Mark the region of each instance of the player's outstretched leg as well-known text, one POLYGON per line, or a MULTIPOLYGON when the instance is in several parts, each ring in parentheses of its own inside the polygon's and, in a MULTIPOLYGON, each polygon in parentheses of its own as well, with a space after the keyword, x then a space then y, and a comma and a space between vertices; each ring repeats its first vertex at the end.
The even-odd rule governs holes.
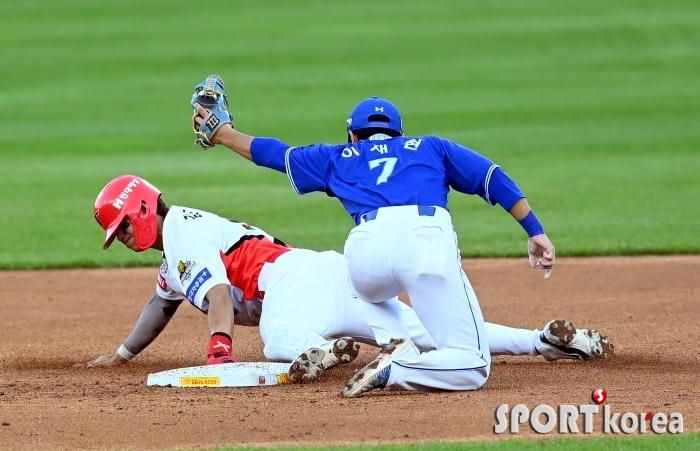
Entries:
POLYGON ((324 371, 339 364, 345 364, 351 362, 357 358, 360 348, 360 344, 350 337, 342 337, 330 343, 329 349, 315 348, 311 348, 304 352, 292 362, 288 371, 289 381, 296 382, 311 382, 319 379, 324 371))
POLYGON ((607 337, 600 334, 597 330, 581 329, 576 329, 571 322, 563 320, 551 320, 544 328, 535 345, 537 350, 546 360, 551 361, 562 359, 587 360, 608 358, 614 355, 614 345, 610 343, 607 337))

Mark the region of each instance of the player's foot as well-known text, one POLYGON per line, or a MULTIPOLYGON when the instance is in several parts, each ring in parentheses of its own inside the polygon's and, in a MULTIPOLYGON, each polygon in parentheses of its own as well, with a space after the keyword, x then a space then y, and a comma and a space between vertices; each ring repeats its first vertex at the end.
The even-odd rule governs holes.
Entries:
POLYGON ((610 343, 607 337, 601 335, 597 330, 577 329, 568 321, 562 320, 552 320, 547 324, 536 342, 535 348, 547 361, 554 361, 560 359, 591 360, 611 357, 614 353, 614 345, 610 343))
POLYGON ((337 339, 333 342, 333 346, 331 352, 326 352, 322 362, 325 371, 339 364, 344 364, 349 363, 355 360, 359 354, 360 348, 360 344, 350 337, 342 337, 337 339))
POLYGON ((331 350, 327 351, 320 348, 310 348, 293 361, 288 371, 288 376, 291 382, 310 382, 318 380, 324 371, 336 365, 348 363, 354 360, 359 354, 360 345, 352 337, 343 337, 334 341, 331 350))
POLYGON ((406 339, 391 339, 389 344, 382 349, 377 358, 364 367, 352 377, 340 393, 345 397, 356 397, 370 390, 379 389, 386 387, 391 371, 392 355, 397 356, 410 347, 410 342, 406 339))

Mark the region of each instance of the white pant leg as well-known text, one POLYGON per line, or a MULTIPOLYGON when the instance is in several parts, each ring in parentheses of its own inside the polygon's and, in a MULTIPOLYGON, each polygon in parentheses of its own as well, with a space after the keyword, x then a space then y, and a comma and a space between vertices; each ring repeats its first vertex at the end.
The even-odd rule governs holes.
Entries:
POLYGON ((373 330, 375 339, 380 345, 387 344, 393 338, 409 337, 410 333, 402 319, 402 314, 399 306, 395 302, 385 303, 386 300, 396 298, 403 289, 393 282, 390 272, 390 263, 386 256, 376 252, 376 235, 356 227, 351 233, 346 243, 345 252, 346 265, 348 269, 350 290, 364 302, 357 304, 363 319, 373 330), (374 265, 366 265, 368 258, 379 263, 374 265), (352 257, 358 252, 363 255, 352 257))
MULTIPOLYGON (((346 242, 346 258, 353 288, 363 300, 380 305, 383 300, 403 289, 408 293, 417 316, 436 344, 436 351, 419 354, 415 346, 394 358, 388 385, 408 389, 423 389, 472 390, 481 387, 487 380, 490 368, 490 357, 483 319, 476 297, 466 276, 461 269, 461 261, 449 214, 445 210, 438 208, 435 216, 418 216, 416 207, 392 207, 380 210, 375 220, 361 224, 352 231, 346 242)), ((399 312, 398 317, 387 314, 366 319, 373 329, 379 328, 385 333, 404 332, 400 337, 408 338, 409 334, 399 312), (377 326, 376 317, 386 322, 377 326)))
POLYGON ((538 355, 535 345, 535 340, 537 340, 541 332, 537 330, 529 330, 509 327, 486 322, 485 328, 491 355, 534 356, 538 355))
MULTIPOLYGON (((525 356, 538 356, 535 346, 535 342, 539 337, 542 331, 536 330, 530 330, 510 327, 492 323, 484 322, 485 330, 491 356, 498 355, 525 356)), ((432 338, 425 329, 412 308, 405 304, 401 303, 402 317, 409 331, 411 340, 421 352, 431 351, 436 349, 436 344, 432 338)))
POLYGON ((264 345, 264 356, 270 360, 291 361, 311 347, 330 349, 331 343, 325 338, 335 335, 342 325, 342 302, 343 290, 337 279, 337 271, 327 253, 322 253, 301 249, 295 249, 278 258, 274 264, 266 264, 260 275, 259 287, 265 290, 260 326, 260 332, 264 345))

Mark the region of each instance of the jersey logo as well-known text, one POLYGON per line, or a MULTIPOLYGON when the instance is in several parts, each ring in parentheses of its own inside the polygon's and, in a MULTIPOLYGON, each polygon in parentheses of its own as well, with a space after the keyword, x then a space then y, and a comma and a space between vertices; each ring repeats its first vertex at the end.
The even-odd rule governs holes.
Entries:
POLYGON ((204 283, 212 277, 211 273, 209 272, 207 268, 205 268, 195 276, 193 281, 188 288, 187 294, 187 298, 193 303, 194 303, 198 291, 204 283))
POLYGON ((341 155, 345 158, 348 158, 353 156, 353 153, 355 156, 359 156, 360 154, 355 148, 351 146, 352 147, 346 148, 344 149, 341 155))
POLYGON ((183 210, 183 217, 185 220, 189 219, 193 219, 200 218, 203 216, 198 212, 191 211, 187 212, 186 210, 183 210))
POLYGON ((381 154, 384 154, 388 152, 388 145, 384 144, 375 144, 374 146, 370 148, 370 151, 377 151, 381 154))
POLYGON ((211 115, 211 117, 206 121, 206 125, 212 130, 216 128, 220 121, 219 120, 215 115, 211 115))
POLYGON ((411 139, 407 141, 406 141, 404 145, 404 149, 410 150, 413 151, 417 151, 422 141, 422 139, 411 139))
POLYGON ((192 269, 196 266, 196 262, 192 261, 185 261, 185 263, 181 259, 178 263, 177 268, 180 275, 180 281, 183 283, 191 279, 191 273, 192 269))
POLYGON ((230 350, 231 346, 225 344, 217 340, 216 344, 212 346, 213 349, 220 348, 222 348, 223 349, 225 353, 230 353, 230 350))

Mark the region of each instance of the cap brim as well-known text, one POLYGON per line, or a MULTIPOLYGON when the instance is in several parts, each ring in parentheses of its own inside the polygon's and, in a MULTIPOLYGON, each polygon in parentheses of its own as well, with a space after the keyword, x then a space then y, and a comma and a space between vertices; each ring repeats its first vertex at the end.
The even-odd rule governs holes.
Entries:
POLYGON ((108 232, 107 234, 107 236, 105 239, 105 243, 102 247, 103 250, 107 250, 108 247, 111 246, 118 234, 114 233, 110 236, 108 232))
POLYGON ((106 235, 103 247, 103 250, 105 250, 112 244, 116 237, 116 232, 119 227, 123 222, 126 215, 123 215, 109 227, 106 231, 106 235))

